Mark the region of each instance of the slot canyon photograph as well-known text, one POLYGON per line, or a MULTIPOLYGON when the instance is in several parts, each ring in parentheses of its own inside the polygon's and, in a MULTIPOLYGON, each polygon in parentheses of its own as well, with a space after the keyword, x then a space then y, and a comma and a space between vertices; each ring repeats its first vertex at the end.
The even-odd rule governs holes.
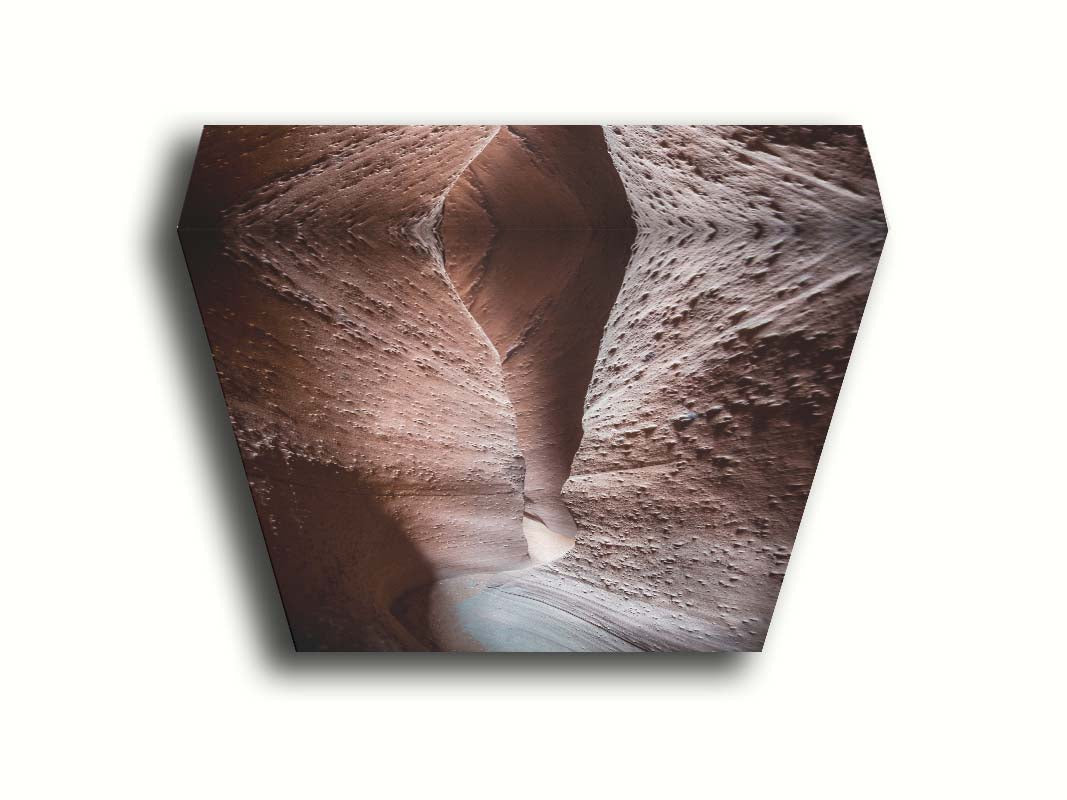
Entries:
POLYGON ((867 144, 860 126, 608 125, 207 126, 202 134, 177 230, 294 643, 299 651, 594 652, 713 652, 762 650, 887 231, 867 144))
POLYGON ((1051 4, 809 4, 193 3, 179 5, 16 4, 9 13, 7 163, 6 450, 4 796, 20 800, 377 796, 688 798, 720 793, 747 799, 1061 798, 1067 655, 1062 619, 1067 532, 1060 503, 1067 471, 1064 203, 1062 26, 1051 4))

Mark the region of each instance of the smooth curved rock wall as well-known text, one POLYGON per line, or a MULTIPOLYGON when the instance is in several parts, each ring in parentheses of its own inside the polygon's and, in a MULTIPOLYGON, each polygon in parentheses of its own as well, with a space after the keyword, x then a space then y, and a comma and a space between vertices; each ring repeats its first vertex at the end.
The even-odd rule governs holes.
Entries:
POLYGON ((502 362, 505 387, 516 412, 519 442, 526 461, 526 511, 553 530, 574 536, 574 525, 559 496, 582 436, 581 421, 585 394, 599 348, 601 335, 620 285, 635 234, 631 213, 599 126, 505 126, 466 169, 446 198, 442 228, 446 266, 461 296, 498 351, 502 362))

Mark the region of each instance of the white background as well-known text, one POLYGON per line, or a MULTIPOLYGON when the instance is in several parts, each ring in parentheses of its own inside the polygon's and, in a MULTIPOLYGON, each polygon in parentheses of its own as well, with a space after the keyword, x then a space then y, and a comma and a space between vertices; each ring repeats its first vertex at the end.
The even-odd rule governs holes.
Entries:
POLYGON ((3 638, 0 779, 5 797, 247 797, 468 795, 559 796, 1063 797, 1064 641, 1064 199, 1063 30, 1047 4, 649 3, 318 4, 295 3, 78 4, 7 9, 4 34, 3 213, 3 638), (891 229, 886 248, 764 654, 722 658, 479 661, 454 657, 289 657, 284 625, 173 229, 201 123, 238 122, 812 122, 865 124, 891 229))

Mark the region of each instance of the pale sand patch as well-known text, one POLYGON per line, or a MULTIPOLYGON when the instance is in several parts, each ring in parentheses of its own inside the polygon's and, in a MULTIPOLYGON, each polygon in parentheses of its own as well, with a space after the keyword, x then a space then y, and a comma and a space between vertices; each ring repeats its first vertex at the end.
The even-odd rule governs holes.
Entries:
POLYGON ((572 537, 554 531, 532 516, 525 515, 522 526, 530 556, 513 569, 496 572, 475 572, 445 577, 411 592, 394 605, 393 612, 410 627, 409 616, 413 609, 422 611, 422 628, 415 633, 435 649, 462 652, 501 651, 505 652, 621 650, 634 649, 627 642, 546 603, 509 594, 505 588, 541 566, 566 554, 575 545, 572 537))
POLYGON ((574 538, 555 532, 539 521, 524 515, 523 524, 523 532, 527 542, 529 555, 534 564, 538 565, 550 562, 566 554, 574 545, 574 538))

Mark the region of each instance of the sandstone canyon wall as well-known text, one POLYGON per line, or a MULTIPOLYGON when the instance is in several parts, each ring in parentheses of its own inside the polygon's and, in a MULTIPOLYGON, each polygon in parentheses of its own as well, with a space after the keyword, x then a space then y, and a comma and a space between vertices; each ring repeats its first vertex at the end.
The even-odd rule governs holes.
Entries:
POLYGON ((292 631, 299 649, 419 649, 423 646, 394 617, 390 605, 407 590, 454 571, 506 568, 524 560, 526 551, 521 529, 523 467, 516 443, 514 413, 501 383, 497 354, 452 289, 433 238, 418 233, 436 220, 448 188, 495 133, 495 128, 206 128, 179 232, 292 631))
POLYGON ((859 128, 769 128, 660 126, 607 128, 606 137, 639 227, 636 246, 607 330, 586 404, 583 441, 563 496, 583 531, 573 554, 555 566, 559 572, 618 595, 671 609, 683 628, 700 628, 737 648, 758 649, 762 645, 886 232, 873 172, 859 128))

